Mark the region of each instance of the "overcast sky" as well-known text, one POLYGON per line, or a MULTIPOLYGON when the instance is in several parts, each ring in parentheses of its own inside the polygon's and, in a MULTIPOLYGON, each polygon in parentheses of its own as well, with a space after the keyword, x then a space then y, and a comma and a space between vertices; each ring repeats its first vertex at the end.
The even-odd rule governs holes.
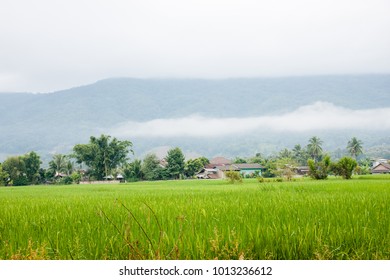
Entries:
POLYGON ((48 92, 94 82, 100 79, 119 76, 144 78, 157 77, 194 78, 214 78, 358 73, 390 73, 390 1, 386 0, 252 0, 110 0, 33 0, 1 0, 0 9, 0 91, 19 91, 48 92))

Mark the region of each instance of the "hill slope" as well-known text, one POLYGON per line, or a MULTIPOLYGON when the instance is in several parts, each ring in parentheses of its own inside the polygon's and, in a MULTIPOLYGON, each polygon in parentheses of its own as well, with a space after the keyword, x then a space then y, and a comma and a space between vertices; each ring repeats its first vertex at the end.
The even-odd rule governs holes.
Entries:
MULTIPOLYGON (((327 101, 346 108, 359 109, 390 107, 390 75, 364 75, 360 76, 326 76, 275 78, 229 79, 224 80, 168 79, 144 79, 118 78, 99 81, 93 84, 47 94, 9 93, 0 94, 0 103, 2 107, 0 129, 0 158, 10 154, 18 154, 33 150, 43 153, 64 152, 69 150, 74 144, 87 142, 90 135, 105 133, 119 123, 129 121, 146 121, 158 118, 177 118, 197 114, 208 117, 244 117, 277 114, 293 111, 301 106, 320 101, 327 101)), ((153 139, 142 139, 141 149, 146 150, 157 144, 181 144, 177 139, 173 141, 153 139)), ((219 152, 213 150, 206 153, 214 154, 219 152)))

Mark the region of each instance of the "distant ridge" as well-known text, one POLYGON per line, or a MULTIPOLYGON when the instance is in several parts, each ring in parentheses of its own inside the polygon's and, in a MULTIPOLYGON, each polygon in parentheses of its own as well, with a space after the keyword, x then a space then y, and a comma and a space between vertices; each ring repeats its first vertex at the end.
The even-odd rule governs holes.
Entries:
POLYGON ((346 75, 344 76, 321 76, 274 78, 245 78, 212 80, 200 79, 152 79, 114 78, 102 80, 92 84, 45 94, 20 93, 16 94, 4 93, 0 94, 1 113, 0 132, 0 159, 10 154, 18 154, 33 150, 49 153, 68 151, 74 144, 88 141, 88 136, 104 133, 116 124, 127 121, 146 121, 158 118, 177 118, 195 114, 200 114, 207 117, 243 117, 282 113, 292 111, 302 106, 319 101, 324 101, 348 108, 355 109, 390 107, 390 75, 346 75))

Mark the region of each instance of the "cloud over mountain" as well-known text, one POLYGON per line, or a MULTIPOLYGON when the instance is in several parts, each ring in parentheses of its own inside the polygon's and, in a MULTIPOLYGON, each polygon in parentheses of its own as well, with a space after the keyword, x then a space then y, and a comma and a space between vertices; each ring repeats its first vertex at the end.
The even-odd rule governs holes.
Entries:
POLYGON ((292 112, 276 115, 267 115, 256 117, 236 118, 210 118, 200 115, 191 115, 187 117, 177 118, 156 119, 144 122, 137 122, 131 121, 120 124, 114 128, 112 132, 114 135, 130 137, 217 137, 250 133, 257 130, 263 132, 303 132, 323 130, 390 130, 390 108, 355 110, 337 106, 331 103, 318 101, 312 104, 300 107, 292 112))

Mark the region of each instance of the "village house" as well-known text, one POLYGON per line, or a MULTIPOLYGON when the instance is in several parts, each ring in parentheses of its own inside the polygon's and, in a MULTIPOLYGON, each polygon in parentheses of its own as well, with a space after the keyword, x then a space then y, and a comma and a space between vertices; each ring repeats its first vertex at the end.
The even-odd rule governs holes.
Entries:
POLYGON ((204 168, 195 176, 199 179, 219 179, 223 177, 223 172, 220 170, 212 168, 204 168))
POLYGON ((294 169, 297 175, 304 176, 310 175, 309 174, 309 167, 307 166, 299 166, 295 168, 294 169))
POLYGON ((371 173, 374 174, 389 174, 390 172, 390 165, 389 163, 381 162, 377 163, 379 164, 373 165, 375 166, 371 169, 371 173))
POLYGON ((204 169, 203 169, 196 175, 198 179, 221 179, 225 178, 225 171, 235 171, 239 172, 244 176, 250 176, 256 173, 259 177, 264 169, 261 165, 256 163, 252 164, 245 163, 241 164, 234 164, 229 160, 225 158, 221 157, 217 157, 210 160, 210 164, 207 164, 204 169))

